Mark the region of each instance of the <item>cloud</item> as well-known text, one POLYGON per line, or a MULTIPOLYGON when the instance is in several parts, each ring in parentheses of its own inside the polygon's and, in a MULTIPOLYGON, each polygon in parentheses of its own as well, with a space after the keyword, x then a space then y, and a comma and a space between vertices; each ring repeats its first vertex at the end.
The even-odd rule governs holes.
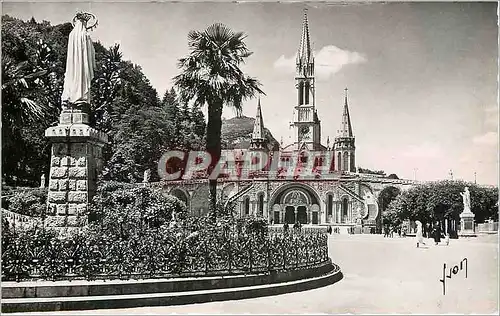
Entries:
MULTIPOLYGON (((346 65, 353 64, 363 63, 367 61, 366 57, 362 54, 357 52, 352 52, 347 50, 343 50, 333 45, 329 45, 324 47, 315 53, 315 69, 317 76, 326 79, 332 76, 339 71, 346 65)), ((288 57, 281 55, 274 63, 274 67, 290 73, 295 72, 296 64, 295 66, 296 56, 288 57)))
POLYGON ((488 133, 482 135, 476 136, 473 140, 473 142, 476 144, 487 145, 494 145, 498 144, 498 133, 496 132, 486 132, 488 133))

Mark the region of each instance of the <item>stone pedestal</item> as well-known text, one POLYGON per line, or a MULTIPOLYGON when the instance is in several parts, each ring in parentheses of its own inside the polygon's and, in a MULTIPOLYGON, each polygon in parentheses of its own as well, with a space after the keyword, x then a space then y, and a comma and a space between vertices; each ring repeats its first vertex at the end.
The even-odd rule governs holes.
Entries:
POLYGON ((461 222, 460 227, 460 231, 459 235, 462 236, 475 236, 475 222, 474 220, 475 214, 469 211, 469 212, 463 211, 460 215, 461 222))
POLYGON ((60 116, 60 121, 58 125, 47 129, 44 135, 50 139, 52 144, 46 224, 47 226, 57 228, 75 228, 87 225, 88 205, 96 191, 97 176, 103 165, 102 156, 102 149, 108 140, 107 135, 93 128, 88 125, 88 115, 80 111, 72 110, 63 110, 60 116))

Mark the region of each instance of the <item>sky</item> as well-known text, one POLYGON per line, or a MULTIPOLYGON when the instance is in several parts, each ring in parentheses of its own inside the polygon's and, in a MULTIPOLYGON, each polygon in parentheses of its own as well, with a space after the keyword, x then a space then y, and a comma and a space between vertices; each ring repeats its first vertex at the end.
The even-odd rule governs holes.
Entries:
MULTIPOLYGON (((221 22, 233 29, 247 33, 246 43, 253 54, 242 68, 248 75, 258 78, 266 95, 261 96, 264 123, 278 141, 282 138, 285 144, 292 143, 294 136, 289 126, 297 99, 294 80, 294 60, 300 41, 304 7, 308 9, 310 33, 316 60, 316 106, 322 126, 322 141, 325 145, 327 137, 334 138, 340 126, 345 87, 349 89, 349 107, 356 144, 357 166, 396 174, 401 178, 424 180, 450 179, 450 170, 454 178, 486 184, 498 184, 498 103, 497 99, 498 49, 497 3, 365 3, 361 4, 267 3, 165 3, 161 2, 133 3, 80 2, 74 3, 4 3, 2 13, 26 20, 33 16, 36 20, 46 20, 54 24, 70 21, 77 10, 91 11, 99 18, 99 25, 90 36, 108 47, 119 42, 124 56, 140 66, 160 95, 173 85, 171 79, 178 74, 177 60, 188 54, 187 35, 190 30, 202 30, 214 22, 221 22)), ((243 115, 255 117, 257 99, 244 102, 243 115)), ((227 107, 222 115, 227 118, 234 117, 234 111, 227 107)))

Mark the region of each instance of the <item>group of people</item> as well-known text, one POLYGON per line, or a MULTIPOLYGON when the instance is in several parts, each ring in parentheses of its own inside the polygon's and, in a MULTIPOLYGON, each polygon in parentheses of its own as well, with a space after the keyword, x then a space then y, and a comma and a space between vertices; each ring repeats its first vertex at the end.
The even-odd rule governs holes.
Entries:
MULTIPOLYGON (((434 239, 435 245, 438 245, 441 241, 442 234, 439 222, 437 222, 435 226, 432 229, 430 236, 434 239)), ((419 244, 425 245, 423 234, 423 229, 422 224, 421 222, 417 220, 416 222, 417 228, 416 236, 417 240, 417 248, 421 245, 419 244)), ((445 235, 445 244, 449 246, 449 234, 448 231, 445 235)))
POLYGON ((340 229, 341 228, 337 227, 328 226, 327 231, 327 233, 331 235, 333 233, 331 232, 338 234, 340 233, 340 229))
POLYGON ((406 237, 407 233, 407 228, 406 226, 400 227, 402 226, 395 228, 396 227, 391 227, 388 225, 387 224, 384 228, 384 237, 388 237, 392 238, 394 237, 394 233, 397 232, 399 237, 406 237))
MULTIPOLYGON (((294 231, 299 232, 301 231, 302 225, 300 222, 296 221, 294 225, 293 226, 294 231)), ((288 232, 289 228, 289 225, 286 221, 283 225, 283 230, 286 232, 288 232)))

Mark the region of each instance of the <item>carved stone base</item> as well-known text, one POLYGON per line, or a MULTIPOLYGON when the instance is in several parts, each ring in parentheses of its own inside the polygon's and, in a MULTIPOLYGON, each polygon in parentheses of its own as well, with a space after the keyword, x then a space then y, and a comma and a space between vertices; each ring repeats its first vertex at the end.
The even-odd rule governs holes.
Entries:
POLYGON ((80 124, 88 124, 89 122, 89 118, 88 114, 78 110, 63 110, 60 115, 59 125, 80 124))
POLYGON ((471 212, 462 212, 460 215, 460 229, 459 236, 476 236, 475 229, 475 223, 474 219, 475 215, 471 212))
MULTIPOLYGON (((44 134, 52 141, 52 146, 46 223, 47 227, 63 228, 67 231, 75 227, 81 227, 87 225, 88 205, 96 191, 97 176, 102 167, 102 148, 108 140, 106 134, 96 130, 85 124, 68 124, 48 128, 44 134)), ((61 113, 61 120, 65 113, 61 113)))

